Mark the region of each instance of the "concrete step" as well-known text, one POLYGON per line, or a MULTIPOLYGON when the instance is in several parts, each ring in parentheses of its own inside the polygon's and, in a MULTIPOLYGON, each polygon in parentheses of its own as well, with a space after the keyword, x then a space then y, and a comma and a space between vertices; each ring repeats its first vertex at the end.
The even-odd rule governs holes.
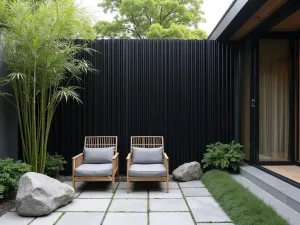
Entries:
POLYGON ((270 206, 281 216, 287 219, 290 225, 299 225, 300 218, 300 214, 267 192, 243 176, 241 175, 231 175, 236 181, 240 183, 255 195, 260 199, 270 206))
POLYGON ((243 165, 240 169, 241 175, 242 175, 249 180, 282 202, 299 213, 300 213, 300 189, 293 186, 267 173, 252 166, 247 165, 243 165))

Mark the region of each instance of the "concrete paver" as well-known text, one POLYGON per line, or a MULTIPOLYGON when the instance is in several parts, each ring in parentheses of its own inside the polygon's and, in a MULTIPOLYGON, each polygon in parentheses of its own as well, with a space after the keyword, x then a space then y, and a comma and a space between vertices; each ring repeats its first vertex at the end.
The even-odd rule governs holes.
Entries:
POLYGON ((111 183, 107 182, 98 182, 86 184, 82 183, 76 184, 76 192, 79 196, 74 201, 65 206, 58 209, 48 216, 36 218, 21 217, 13 210, 0 218, 0 225, 55 225, 80 225, 84 224, 89 225, 113 225, 117 224, 128 225, 167 225, 165 224, 180 225, 208 225, 205 223, 211 223, 215 225, 233 225, 228 217, 210 195, 210 194, 201 181, 192 181, 190 182, 170 182, 170 186, 169 193, 166 193, 166 182, 140 182, 130 182, 130 193, 127 193, 126 186, 126 182, 116 183, 117 189, 113 194, 111 183))

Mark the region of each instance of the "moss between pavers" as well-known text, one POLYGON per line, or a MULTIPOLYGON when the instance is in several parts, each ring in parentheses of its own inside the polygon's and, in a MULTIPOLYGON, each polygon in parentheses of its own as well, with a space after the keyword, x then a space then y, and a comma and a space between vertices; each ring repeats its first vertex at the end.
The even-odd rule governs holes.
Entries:
POLYGON ((108 206, 105 212, 101 222, 101 225, 103 224, 108 212, 110 208, 115 195, 118 189, 120 183, 118 181, 118 183, 115 187, 114 192, 113 190, 113 194, 111 198, 108 206))
POLYGON ((58 218, 53 225, 56 225, 61 218, 63 217, 66 212, 62 212, 62 213, 58 218))
POLYGON ((183 192, 182 187, 177 183, 178 186, 180 191, 187 206, 190 214, 194 223, 197 224, 196 220, 194 216, 188 203, 186 197, 183 192))
POLYGON ((234 180, 230 175, 225 172, 213 170, 206 173, 202 176, 202 181, 214 198, 220 205, 230 218, 235 225, 288 225, 287 220, 277 214, 274 209, 266 204, 243 186, 234 180))

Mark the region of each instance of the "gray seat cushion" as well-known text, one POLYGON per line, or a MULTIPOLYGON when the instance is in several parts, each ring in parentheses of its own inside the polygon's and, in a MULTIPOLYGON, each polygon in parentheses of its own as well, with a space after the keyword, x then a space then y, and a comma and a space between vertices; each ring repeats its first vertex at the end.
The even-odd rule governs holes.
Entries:
POLYGON ((143 148, 133 147, 132 149, 133 153, 132 160, 132 164, 162 164, 163 160, 163 151, 162 147, 156 148, 143 148))
POLYGON ((129 172, 129 176, 132 177, 165 177, 166 175, 166 169, 163 164, 134 164, 130 166, 129 172))
POLYGON ((110 163, 108 164, 83 164, 76 168, 75 171, 75 176, 84 177, 82 176, 90 177, 94 176, 96 177, 111 176, 112 174, 112 164, 110 163))
POLYGON ((112 159, 114 155, 114 153, 115 147, 110 147, 106 148, 84 148, 84 163, 87 164, 99 164, 112 163, 112 159))

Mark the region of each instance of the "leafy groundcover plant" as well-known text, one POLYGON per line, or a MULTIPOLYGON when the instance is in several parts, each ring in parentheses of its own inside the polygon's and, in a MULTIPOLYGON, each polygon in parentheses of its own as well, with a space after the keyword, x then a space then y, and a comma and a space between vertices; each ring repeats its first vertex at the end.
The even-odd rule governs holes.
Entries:
POLYGON ((10 158, 5 158, 7 159, 0 159, 0 196, 5 197, 12 197, 12 196, 17 188, 20 177, 24 174, 31 171, 31 166, 27 164, 20 161, 14 161, 14 160, 10 158))
POLYGON ((204 155, 204 157, 202 161, 204 170, 205 169, 213 169, 228 170, 232 170, 237 171, 243 160, 245 156, 243 152, 242 151, 243 146, 238 143, 237 144, 234 140, 229 144, 224 144, 220 142, 215 143, 213 144, 207 145, 207 151, 204 155))
POLYGON ((68 163, 64 160, 63 156, 57 154, 53 155, 51 155, 47 153, 45 168, 45 174, 51 177, 56 178, 63 170, 64 172, 64 165, 68 163))
MULTIPOLYGON (((38 1, 20 0, 16 1, 6 0, 0 0, 0 33, 1 37, 0 41, 8 74, 7 76, 0 80, 0 85, 8 86, 12 88, 11 99, 8 99, 16 106, 24 161, 31 165, 34 172, 44 173, 48 139, 51 123, 56 109, 59 103, 63 100, 73 99, 80 102, 76 84, 81 80, 81 76, 88 72, 93 72, 90 63, 77 57, 83 50, 91 53, 92 49, 87 48, 87 41, 82 41, 80 43, 73 41, 76 39, 84 39, 89 40, 94 39, 95 35, 93 27, 88 14, 83 10, 77 7, 73 0, 38 1)), ((7 94, 3 96, 9 98, 7 94)))

